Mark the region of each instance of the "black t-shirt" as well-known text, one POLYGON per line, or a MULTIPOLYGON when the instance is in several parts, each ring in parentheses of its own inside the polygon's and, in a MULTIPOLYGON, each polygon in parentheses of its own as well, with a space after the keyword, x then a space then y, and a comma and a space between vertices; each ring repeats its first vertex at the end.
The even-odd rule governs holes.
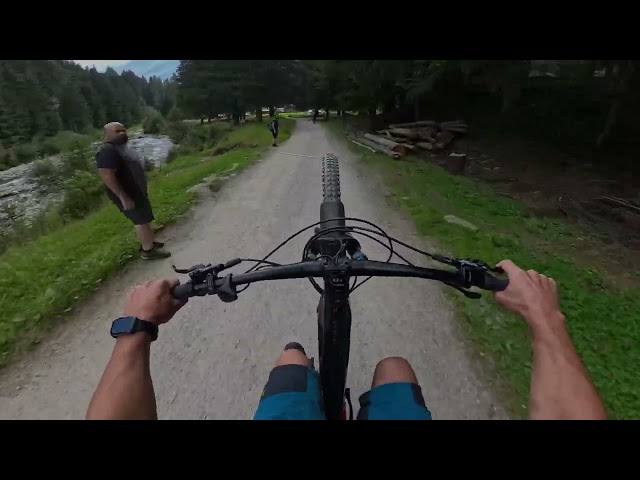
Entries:
MULTIPOLYGON (((134 174, 130 169, 131 167, 125 159, 121 156, 113 145, 107 143, 103 145, 96 155, 96 164, 98 169, 102 168, 116 170, 116 177, 119 183, 127 194, 133 199, 144 197, 145 195, 138 186, 135 179, 134 174)), ((108 196, 114 200, 117 200, 117 196, 105 185, 105 189, 108 196)))

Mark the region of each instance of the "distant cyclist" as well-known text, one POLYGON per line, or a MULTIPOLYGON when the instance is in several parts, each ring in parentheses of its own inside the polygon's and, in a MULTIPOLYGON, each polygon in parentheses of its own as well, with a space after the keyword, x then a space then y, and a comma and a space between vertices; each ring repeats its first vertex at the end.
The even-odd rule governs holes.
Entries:
MULTIPOLYGON (((607 419, 604 406, 573 345, 565 325, 565 318, 559 308, 556 281, 532 270, 524 271, 507 259, 499 264, 510 279, 506 290, 494 294, 496 301, 506 309, 523 317, 530 330, 533 354, 529 415, 530 419, 607 419)), ((179 280, 163 280, 139 285, 129 294, 124 311, 125 317, 133 317, 145 321, 117 320, 112 328, 121 333, 117 338, 113 352, 88 408, 86 419, 157 419, 156 403, 150 371, 150 344, 157 335, 157 327, 169 321, 184 304, 171 297, 170 290, 179 280), (124 332, 126 325, 136 324, 135 333, 124 332)), ((325 419, 320 407, 320 392, 318 375, 311 367, 303 348, 298 344, 291 343, 279 356, 262 393, 255 419, 325 419)), ((360 397, 359 419, 431 419, 415 374, 408 361, 398 356, 381 360, 376 366, 371 390, 360 397)))

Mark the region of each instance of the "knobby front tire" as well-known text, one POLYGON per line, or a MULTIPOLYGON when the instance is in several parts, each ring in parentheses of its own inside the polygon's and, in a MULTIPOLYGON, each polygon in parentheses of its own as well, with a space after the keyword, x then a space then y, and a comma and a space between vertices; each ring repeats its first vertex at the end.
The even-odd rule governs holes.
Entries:
POLYGON ((337 202, 341 201, 340 178, 338 159, 334 154, 328 153, 323 159, 322 168, 323 198, 325 202, 337 202))

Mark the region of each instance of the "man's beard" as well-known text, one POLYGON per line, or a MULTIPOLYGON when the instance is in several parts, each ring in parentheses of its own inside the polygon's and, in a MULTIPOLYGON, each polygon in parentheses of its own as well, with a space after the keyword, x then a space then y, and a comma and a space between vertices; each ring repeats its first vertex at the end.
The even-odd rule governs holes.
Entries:
POLYGON ((117 145, 125 145, 128 141, 128 137, 125 133, 125 135, 121 135, 117 137, 113 140, 113 143, 117 145))

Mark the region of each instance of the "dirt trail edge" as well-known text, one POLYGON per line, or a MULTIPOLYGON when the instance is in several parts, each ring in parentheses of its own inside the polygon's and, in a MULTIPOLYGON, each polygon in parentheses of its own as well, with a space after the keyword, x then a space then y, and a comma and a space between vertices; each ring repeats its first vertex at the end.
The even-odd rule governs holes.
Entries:
MULTIPOLYGON (((321 159, 307 157, 335 153, 340 157, 342 197, 348 215, 373 221, 398 238, 420 245, 408 220, 385 205, 384 196, 355 166, 355 156, 320 126, 301 119, 291 139, 258 164, 228 181, 214 199, 205 200, 180 224, 162 232, 173 257, 158 262, 137 262, 109 281, 39 348, 4 371, 0 378, 0 419, 81 419, 111 353, 114 341, 108 334, 111 321, 121 314, 126 292, 135 285, 148 280, 174 276, 170 264, 185 268, 197 263, 220 262, 237 257, 261 258, 293 232, 318 220, 321 197, 321 159)), ((316 293, 306 279, 254 284, 234 303, 224 304, 214 297, 192 299, 170 323, 161 328, 158 341, 152 344, 152 371, 160 419, 252 419, 262 388, 276 359, 288 341, 300 341, 311 355, 317 357, 316 293)), ((412 279, 372 279, 357 290, 352 298, 353 321, 348 379, 357 413, 357 398, 369 388, 376 362, 387 356, 404 356, 413 365, 434 419, 483 419, 508 417, 475 373, 451 306, 437 283, 412 279)), ((308 235, 295 239, 271 259, 281 262, 298 261, 308 235)), ((369 258, 386 259, 386 251, 366 238, 361 240, 369 258)), ((420 257, 401 250, 403 254, 419 263, 420 257)))

